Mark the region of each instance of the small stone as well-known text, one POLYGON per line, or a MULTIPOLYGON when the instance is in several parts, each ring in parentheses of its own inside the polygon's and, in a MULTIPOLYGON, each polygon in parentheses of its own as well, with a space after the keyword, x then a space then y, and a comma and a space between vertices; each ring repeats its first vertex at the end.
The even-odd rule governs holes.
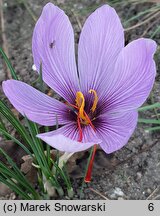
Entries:
POLYGON ((137 180, 140 180, 142 177, 142 173, 141 172, 137 172, 137 180))
POLYGON ((118 200, 124 200, 124 198, 122 197, 118 197, 118 200))
MULTIPOLYGON (((4 71, 0 68, 0 82, 4 80, 5 80, 5 75, 4 71)), ((0 61, 0 63, 1 63, 1 62, 0 61)))
POLYGON ((16 198, 16 197, 15 193, 11 193, 9 199, 10 200, 15 200, 16 198))
POLYGON ((123 197, 124 195, 123 191, 119 188, 117 186, 112 192, 112 194, 110 196, 111 199, 117 199, 117 197, 123 197))
POLYGON ((21 171, 26 174, 31 170, 32 166, 33 158, 32 159, 30 155, 26 155, 22 157, 22 158, 24 162, 24 163, 21 164, 21 171))
POLYGON ((0 184, 0 196, 5 196, 12 193, 11 189, 6 186, 5 184, 1 183, 0 184))
POLYGON ((7 2, 6 2, 3 4, 4 8, 7 8, 8 6, 7 2))
POLYGON ((33 64, 32 66, 32 70, 35 71, 37 71, 36 67, 37 66, 33 64))
POLYGON ((124 195, 123 190, 122 192, 121 188, 116 187, 114 190, 114 194, 118 196, 123 197, 124 195))
POLYGON ((57 3, 60 4, 64 4, 65 2, 65 0, 57 0, 57 3))
POLYGON ((147 191, 148 194, 152 194, 150 193, 152 192, 150 188, 148 188, 147 191))

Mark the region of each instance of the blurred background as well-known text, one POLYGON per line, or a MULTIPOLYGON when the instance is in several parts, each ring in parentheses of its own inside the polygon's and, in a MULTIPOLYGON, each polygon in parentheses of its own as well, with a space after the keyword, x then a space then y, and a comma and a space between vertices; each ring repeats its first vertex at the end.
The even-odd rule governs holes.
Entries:
MULTIPOLYGON (((160 199, 160 128, 152 130, 152 122, 148 122, 147 127, 142 120, 138 125, 136 130, 129 142, 124 148, 113 154, 107 155, 100 150, 97 153, 94 166, 93 177, 93 181, 85 187, 83 199, 99 199, 103 198, 112 199, 160 199), (146 127, 151 129, 146 131, 146 127)), ((69 17, 73 25, 75 33, 76 49, 81 29, 88 15, 92 13, 95 9, 104 4, 108 4, 114 7, 120 17, 125 30, 125 38, 126 44, 135 39, 142 37, 152 38, 157 42, 158 48, 155 57, 157 68, 157 72, 156 81, 152 92, 146 104, 154 104, 160 101, 160 0, 100 0, 53 0, 52 2, 62 8, 69 17)), ((43 6, 49 1, 43 0, 0 0, 0 45, 9 58, 16 72, 21 79, 27 83, 31 84, 37 79, 37 75, 32 68, 33 63, 31 46, 32 38, 32 34, 35 23, 41 12, 43 6)), ((73 177, 74 187, 78 189, 80 182, 80 173, 82 173, 85 165, 88 152, 83 152, 73 158, 73 167, 71 170, 71 176, 73 177)), ((159 120, 160 117, 158 108, 156 108, 140 113, 140 117, 144 119, 154 119, 159 120)), ((11 78, 10 73, 2 58, 0 58, 0 83, 4 80, 11 78)), ((15 160, 20 164, 21 156, 21 151, 12 143, 7 149, 15 160)), ((0 185, 0 199, 9 198, 10 194, 0 185)), ((1 139, 0 146, 6 146, 5 140, 1 139)), ((0 97, 4 98, 2 90, 0 85, 0 97)), ((13 109, 18 118, 18 113, 13 109)), ((15 132, 9 129, 12 134, 15 132)))

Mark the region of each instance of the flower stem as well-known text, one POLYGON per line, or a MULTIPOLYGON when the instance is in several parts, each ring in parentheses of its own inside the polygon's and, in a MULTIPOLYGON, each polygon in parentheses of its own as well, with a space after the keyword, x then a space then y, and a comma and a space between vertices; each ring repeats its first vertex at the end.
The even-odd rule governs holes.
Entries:
POLYGON ((73 188, 72 187, 69 189, 67 189, 68 195, 69 198, 73 198, 74 194, 73 188))
POLYGON ((91 181, 91 177, 93 166, 94 159, 96 151, 97 146, 95 145, 94 144, 93 150, 90 161, 89 162, 87 169, 87 173, 86 173, 84 181, 87 183, 91 181))
POLYGON ((62 188, 63 187, 59 187, 58 189, 57 187, 57 191, 60 197, 63 197, 64 196, 64 192, 62 188))
POLYGON ((90 160, 91 160, 94 149, 94 146, 93 146, 90 151, 89 158, 88 156, 87 166, 86 167, 84 176, 82 184, 80 191, 80 199, 82 199, 82 192, 85 182, 85 178, 87 174, 89 165, 90 164, 90 160))

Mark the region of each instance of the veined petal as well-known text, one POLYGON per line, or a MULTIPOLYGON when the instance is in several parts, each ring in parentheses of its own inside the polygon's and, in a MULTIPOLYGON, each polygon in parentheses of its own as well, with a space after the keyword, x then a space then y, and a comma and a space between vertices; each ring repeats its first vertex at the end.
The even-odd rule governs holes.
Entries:
POLYGON ((76 124, 73 123, 71 124, 66 125, 55 131, 50 132, 41 134, 38 134, 37 136, 51 146, 61 151, 70 152, 77 152, 85 150, 89 148, 95 144, 99 144, 101 141, 96 135, 92 128, 90 126, 86 127, 83 128, 83 138, 82 142, 78 142, 79 136, 79 132, 76 124))
MULTIPOLYGON (((119 53, 124 46, 124 32, 119 18, 115 10, 111 7, 107 5, 104 5, 91 14, 86 21, 83 28, 80 36, 78 54, 78 64, 79 70, 80 84, 84 93, 87 93, 91 88, 97 91, 98 95, 101 94, 101 90, 102 88, 101 83, 109 77, 112 73, 114 66, 116 60, 119 53)), ((106 85, 103 85, 103 89, 105 89, 106 85)))
POLYGON ((134 110, 139 107, 144 103, 148 96, 153 86, 155 80, 156 70, 155 63, 153 59, 153 56, 156 50, 156 44, 153 40, 149 39, 139 39, 132 42, 125 47, 121 52, 116 62, 114 71, 110 77, 108 77, 108 81, 106 84, 107 88, 103 93, 102 97, 99 98, 101 102, 100 104, 103 104, 101 108, 105 113, 108 110, 112 112, 134 110))
POLYGON ((59 8, 55 6, 51 3, 48 3, 43 9, 42 13, 36 24, 33 34, 32 50, 33 50, 34 63, 38 71, 40 69, 40 65, 42 62, 42 75, 43 79, 46 83, 48 85, 55 91, 65 99, 70 102, 74 102, 72 101, 75 100, 75 95, 79 88, 78 87, 79 85, 77 72, 75 59, 74 40, 74 36, 72 27, 70 22, 66 14, 59 8))
POLYGON ((132 111, 132 112, 106 115, 102 115, 97 121, 96 126, 96 133, 98 137, 102 140, 102 143, 100 143, 101 148, 108 154, 113 152, 123 147, 128 141, 130 137, 134 131, 136 126, 138 117, 138 113, 136 111, 132 111))
POLYGON ((28 118, 29 119, 37 123, 48 126, 56 125, 56 119, 58 119, 58 124, 66 124, 70 122, 67 117, 68 117, 67 113, 67 109, 66 105, 44 94, 30 86, 20 81, 13 80, 3 81, 3 90, 5 94, 14 107, 23 115, 27 116, 28 118))

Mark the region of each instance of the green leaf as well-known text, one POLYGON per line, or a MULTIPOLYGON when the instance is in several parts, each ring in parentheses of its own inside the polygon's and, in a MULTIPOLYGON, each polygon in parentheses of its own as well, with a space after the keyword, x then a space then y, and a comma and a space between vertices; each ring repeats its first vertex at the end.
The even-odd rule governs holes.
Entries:
POLYGON ((144 130, 147 132, 160 130, 160 126, 155 127, 147 128, 144 130))
POLYGON ((160 31, 160 27, 159 25, 153 33, 152 33, 150 37, 151 39, 155 37, 155 35, 159 33, 160 31))
MULTIPOLYGON (((47 145, 46 148, 46 156, 48 163, 49 167, 51 167, 51 149, 50 145, 47 145)), ((45 132, 49 132, 49 127, 47 126, 45 126, 45 132)))
POLYGON ((6 154, 4 150, 0 148, 0 153, 2 153, 4 155, 12 169, 6 168, 8 167, 4 165, 4 164, 0 162, 1 172, 6 172, 6 174, 12 178, 13 178, 23 186, 27 190, 31 193, 32 193, 34 197, 38 197, 38 195, 36 191, 34 189, 30 184, 21 171, 17 166, 15 162, 6 154), (9 173, 8 171, 9 169, 9 173))
POLYGON ((39 76, 40 90, 42 92, 44 92, 44 85, 42 75, 42 62, 40 63, 39 76))
POLYGON ((82 199, 82 194, 85 183, 85 179, 89 166, 90 161, 94 150, 94 146, 90 148, 90 151, 89 156, 87 160, 87 165, 85 169, 85 173, 83 179, 80 191, 80 199, 82 199))
POLYGON ((10 71, 11 75, 13 79, 18 80, 18 78, 14 69, 12 66, 10 61, 5 53, 2 48, 0 48, 0 52, 4 60, 10 71))
POLYGON ((148 13, 160 8, 160 6, 158 5, 154 6, 156 7, 152 7, 143 11, 140 12, 134 16, 133 16, 123 23, 125 25, 123 26, 128 26, 128 25, 131 21, 135 20, 148 13))
POLYGON ((152 119, 145 119, 139 118, 138 121, 140 123, 153 124, 160 124, 160 120, 152 119))
POLYGON ((31 156, 32 158, 33 156, 31 152, 30 152, 28 148, 24 145, 17 139, 11 135, 7 132, 0 128, 0 131, 3 135, 11 140, 12 140, 22 148, 26 153, 27 154, 31 156))
POLYGON ((25 128, 20 122, 14 115, 11 111, 5 104, 1 99, 0 102, 0 112, 10 123, 13 127, 15 130, 16 128, 17 133, 21 136, 24 141, 24 142, 30 146, 31 142, 31 138, 29 136, 28 132, 25 128))
POLYGON ((32 140, 32 144, 31 144, 33 152, 34 152, 35 157, 38 164, 43 171, 45 176, 47 177, 48 176, 49 178, 47 170, 48 167, 45 167, 46 163, 45 165, 45 159, 44 161, 45 156, 43 151, 42 153, 42 149, 40 145, 41 145, 38 138, 36 136, 37 134, 35 130, 35 124, 27 119, 26 115, 25 118, 25 120, 27 124, 30 134, 32 140))
POLYGON ((52 161, 53 165, 56 169, 56 170, 64 181, 68 189, 72 188, 71 187, 70 182, 69 182, 67 177, 64 172, 63 169, 59 168, 59 167, 56 163, 52 161))
POLYGON ((43 149, 41 140, 35 136, 39 133, 38 128, 36 124, 28 120, 26 116, 25 119, 27 123, 33 142, 33 145, 35 157, 41 169, 43 174, 45 175, 46 179, 50 179, 50 180, 55 188, 60 188, 60 185, 56 177, 54 176, 53 175, 51 171, 48 163, 47 160, 44 149, 43 149))
POLYGON ((4 131, 8 131, 7 130, 0 116, 0 129, 3 129, 4 131))
POLYGON ((66 163, 64 163, 63 166, 64 175, 65 175, 68 182, 68 190, 72 189, 72 187, 69 175, 67 169, 66 163))
POLYGON ((145 111, 156 108, 160 108, 160 103, 156 103, 151 105, 141 107, 137 110, 140 112, 143 111, 141 112, 145 111))
MULTIPOLYGON (((7 130, 4 123, 3 122, 1 118, 1 115, 0 118, 0 129, 6 132, 7 132, 7 130)), ((5 139, 10 140, 10 138, 5 135, 4 134, 5 139)))
POLYGON ((14 181, 11 180, 13 179, 4 178, 6 177, 2 174, 0 174, 0 182, 1 182, 8 186, 8 187, 22 198, 26 200, 32 200, 32 198, 28 195, 21 189, 20 189, 14 181))

